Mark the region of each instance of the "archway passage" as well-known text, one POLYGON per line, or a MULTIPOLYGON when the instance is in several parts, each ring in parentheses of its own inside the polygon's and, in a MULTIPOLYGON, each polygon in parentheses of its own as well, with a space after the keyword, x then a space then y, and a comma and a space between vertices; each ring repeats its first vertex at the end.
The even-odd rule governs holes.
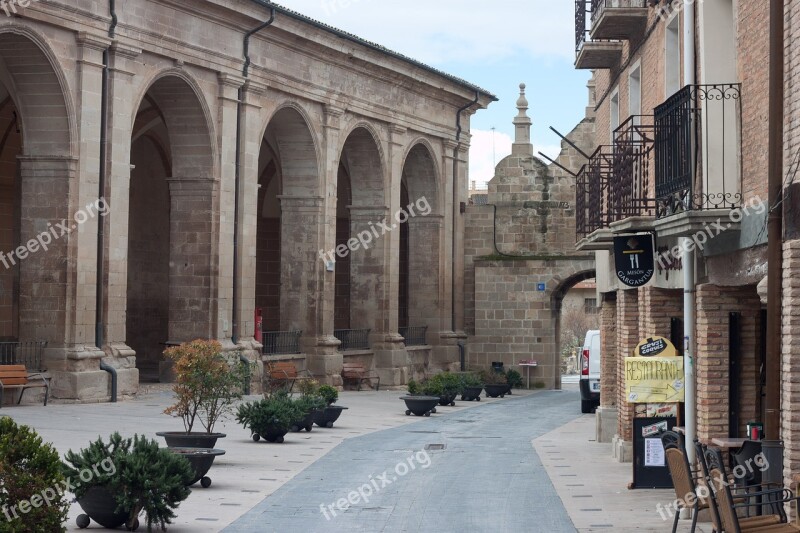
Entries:
POLYGON ((213 270, 213 206, 216 187, 213 176, 209 128, 197 95, 188 82, 179 77, 167 76, 156 81, 147 92, 136 114, 131 142, 131 178, 129 195, 128 256, 126 343, 136 351, 141 381, 163 380, 163 350, 168 344, 212 336, 213 326, 212 282, 213 270))
MULTIPOLYGON (((343 257, 335 257, 335 289, 334 312, 334 330, 341 330, 350 329, 350 277, 350 257, 348 253, 343 257)), ((350 236, 350 224, 349 207, 352 201, 350 178, 344 165, 340 163, 337 176, 336 244, 337 248, 341 246, 346 246, 350 236)))
MULTIPOLYGON (((20 225, 21 191, 16 158, 22 153, 22 141, 20 125, 15 104, 5 87, 0 84, 0 169, 0 251, 10 251, 16 249, 20 242, 20 225)), ((13 264, 5 258, 0 269, 0 341, 19 341, 19 263, 13 264)))
POLYGON ((317 305, 317 272, 321 267, 315 231, 321 215, 320 186, 317 152, 312 132, 303 114, 296 107, 283 107, 271 118, 263 137, 259 157, 259 190, 257 211, 256 276, 255 306, 263 311, 264 346, 295 351, 299 348, 291 343, 285 344, 284 339, 297 339, 296 332, 311 336, 316 323, 317 305), (290 336, 277 337, 279 331, 294 332, 290 336))
POLYGON ((400 226, 398 313, 398 324, 400 332, 406 337, 406 344, 425 344, 425 327, 430 334, 437 333, 441 313, 440 304, 440 246, 443 220, 438 211, 437 178, 436 169, 431 151, 423 144, 416 144, 409 152, 404 163, 401 185, 401 203, 396 212, 402 214, 399 218, 400 226))
POLYGON ((599 329, 599 320, 595 278, 596 270, 585 270, 576 273, 562 280, 552 295, 551 301, 552 321, 554 325, 555 333, 556 356, 561 368, 557 367, 557 376, 564 373, 580 373, 580 360, 576 352, 582 345, 586 331, 599 329))

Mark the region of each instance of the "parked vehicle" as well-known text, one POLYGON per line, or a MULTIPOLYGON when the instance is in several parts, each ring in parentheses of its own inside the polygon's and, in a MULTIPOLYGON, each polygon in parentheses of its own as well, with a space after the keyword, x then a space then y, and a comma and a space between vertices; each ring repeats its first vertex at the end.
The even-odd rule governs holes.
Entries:
POLYGON ((591 330, 587 331, 580 358, 580 376, 579 385, 581 397, 581 413, 591 413, 595 407, 599 406, 600 394, 600 373, 601 355, 600 330, 591 330))

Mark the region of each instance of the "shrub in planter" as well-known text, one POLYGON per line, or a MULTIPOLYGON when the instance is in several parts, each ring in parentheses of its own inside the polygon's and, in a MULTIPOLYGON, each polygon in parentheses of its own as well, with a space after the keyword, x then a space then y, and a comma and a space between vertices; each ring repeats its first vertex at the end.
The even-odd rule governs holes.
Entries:
POLYGON ((290 429, 293 431, 299 431, 306 428, 306 431, 311 431, 315 413, 326 408, 327 406, 324 399, 319 396, 314 394, 302 395, 293 401, 299 417, 293 421, 290 429))
POLYGON ((341 414, 347 407, 332 405, 338 400, 339 392, 335 387, 328 385, 323 385, 319 387, 318 394, 322 397, 326 404, 325 408, 316 412, 314 416, 314 423, 321 427, 332 428, 335 421, 339 418, 341 414))
POLYGON ((78 452, 69 451, 65 456, 64 473, 72 482, 76 498, 89 516, 81 515, 78 522, 81 527, 88 526, 90 517, 107 528, 114 528, 124 523, 129 530, 134 530, 138 525, 138 515, 145 512, 148 532, 155 526, 165 530, 175 516, 174 511, 191 492, 187 486, 195 473, 187 460, 165 448, 160 448, 157 442, 138 435, 132 438, 123 438, 115 432, 106 443, 99 439, 78 452), (107 517, 121 517, 123 522, 106 523, 107 517), (105 509, 97 507, 97 501, 105 502, 105 509), (101 518, 97 514, 109 515, 101 518))
POLYGON ((238 410, 236 420, 251 431, 253 440, 257 442, 261 437, 270 442, 282 443, 286 434, 290 429, 294 421, 302 417, 298 408, 292 400, 286 395, 275 395, 271 397, 241 405, 238 410))
POLYGON ((517 370, 510 369, 505 373, 506 377, 509 388, 509 394, 511 394, 511 388, 519 388, 523 385, 523 380, 522 375, 517 370))
POLYGON ((166 350, 165 355, 173 361, 177 380, 173 388, 176 396, 176 403, 167 408, 164 412, 182 419, 185 431, 157 433, 166 438, 168 446, 213 448, 217 438, 225 437, 224 433, 213 433, 214 425, 222 418, 230 414, 237 400, 241 399, 245 380, 249 379, 250 369, 242 366, 237 357, 232 361, 222 353, 222 346, 218 341, 195 340, 166 350), (205 431, 195 432, 197 420, 205 431))
POLYGON ((436 395, 440 397, 440 405, 455 405, 455 398, 462 393, 464 388, 461 376, 447 372, 442 372, 431 377, 425 385, 430 388, 426 392, 426 394, 436 395))
POLYGON ((331 405, 335 403, 338 399, 339 394, 338 390, 334 387, 329 385, 323 385, 318 388, 318 393, 325 401, 327 405, 331 405))
POLYGON ((412 379, 413 380, 409 380, 407 387, 408 393, 410 395, 418 395, 422 394, 422 388, 419 383, 412 379))
POLYGON ((484 387, 484 383, 482 379, 473 373, 468 373, 461 376, 462 386, 463 386, 461 399, 468 401, 477 400, 475 401, 480 401, 480 395, 484 387))
POLYGON ((56 533, 65 531, 63 524, 67 517, 69 505, 62 491, 65 479, 63 474, 59 455, 51 445, 43 442, 36 432, 27 426, 17 424, 10 418, 3 416, 0 420, 0 509, 4 512, 0 517, 0 533, 36 533, 43 531, 56 533))
POLYGON ((494 398, 501 397, 502 399, 508 390, 507 383, 507 379, 504 373, 493 371, 481 371, 481 378, 484 382, 484 388, 486 391, 487 396, 494 398))

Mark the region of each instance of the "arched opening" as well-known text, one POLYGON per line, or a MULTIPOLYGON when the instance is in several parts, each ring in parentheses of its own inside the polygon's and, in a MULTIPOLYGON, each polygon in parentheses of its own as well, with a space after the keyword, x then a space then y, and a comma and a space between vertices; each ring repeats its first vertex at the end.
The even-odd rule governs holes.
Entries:
POLYGON ((163 351, 166 345, 198 338, 210 338, 213 334, 211 299, 213 253, 213 205, 216 188, 213 176, 209 127, 197 94, 185 79, 175 76, 166 76, 157 80, 146 93, 135 115, 131 146, 131 174, 129 196, 126 342, 135 351, 141 381, 156 381, 164 379, 163 351))
MULTIPOLYGON (((334 312, 334 330, 345 330, 350 329, 350 254, 335 258, 335 289, 334 312)), ((349 207, 352 201, 352 195, 349 175, 344 165, 340 163, 337 176, 337 202, 336 225, 336 246, 346 246, 350 236, 350 224, 349 207)))
MULTIPOLYGON (((1 136, 0 141, 0 250, 9 251, 16 249, 19 245, 20 215, 20 183, 17 170, 17 158, 22 152, 22 142, 21 131, 16 107, 5 86, 0 86, 0 132, 1 136)), ((0 341, 19 341, 19 263, 13 264, 6 259, 0 273, 0 341)))
POLYGON ((399 333, 406 339, 406 345, 427 344, 427 334, 436 334, 440 315, 440 250, 442 219, 438 214, 437 181, 435 164, 430 150, 423 144, 416 144, 409 152, 404 163, 401 184, 401 205, 396 207, 398 213, 405 212, 399 219, 400 227, 398 318, 399 333))
POLYGON ((255 306, 262 309, 265 353, 298 352, 300 334, 312 334, 317 311, 316 288, 316 272, 320 267, 319 250, 315 248, 316 233, 312 230, 318 226, 320 186, 317 152, 312 132, 304 116, 295 107, 285 107, 277 111, 268 124, 262 142, 259 157, 259 181, 256 259, 256 285, 255 306))
MULTIPOLYGON (((348 341, 344 348, 367 348, 366 331, 376 332, 386 327, 384 307, 384 249, 386 236, 382 235, 377 225, 387 219, 382 159, 377 141, 370 131, 364 127, 358 127, 350 133, 345 142, 340 161, 339 183, 343 188, 337 192, 337 206, 346 205, 349 191, 348 221, 349 225, 346 241, 344 223, 337 222, 337 244, 352 244, 344 258, 342 253, 336 256, 337 267, 346 270, 349 283, 349 302, 343 300, 339 302, 337 315, 341 317, 339 323, 344 324, 344 315, 349 316, 349 330, 359 330, 351 335, 347 339, 359 339, 352 342, 348 341)), ((340 290, 344 290, 345 274, 342 274, 340 290)), ((344 217, 343 211, 337 207, 337 215, 344 217)))
POLYGON ((579 372, 580 359, 576 352, 582 347, 586 331, 599 329, 600 322, 595 279, 596 273, 593 269, 574 274, 562 282, 552 296, 552 310, 555 329, 555 340, 560 363, 561 374, 573 375, 579 372))

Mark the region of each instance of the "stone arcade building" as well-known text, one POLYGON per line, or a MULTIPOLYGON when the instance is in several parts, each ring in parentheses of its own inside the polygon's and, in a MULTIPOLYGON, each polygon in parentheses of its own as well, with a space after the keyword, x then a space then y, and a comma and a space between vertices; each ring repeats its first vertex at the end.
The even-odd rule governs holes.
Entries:
POLYGON ((401 384, 415 371, 446 367, 459 359, 456 343, 463 335, 463 218, 458 208, 465 199, 470 116, 494 100, 492 95, 470 84, 278 6, 255 0, 130 0, 116 4, 95 0, 49 0, 32 3, 0 21, 0 201, 3 205, 0 250, 16 250, 64 219, 75 228, 51 243, 1 272, 0 326, 5 339, 47 340, 46 360, 56 398, 82 401, 108 398, 110 374, 100 369, 101 361, 116 368, 121 395, 137 391, 140 372, 156 376, 164 344, 202 337, 219 339, 228 350, 240 349, 255 361, 262 349, 254 339, 254 309, 263 309, 264 328, 296 341, 285 357, 335 383, 345 357, 357 357, 377 369, 386 383, 401 384), (431 207, 429 215, 412 217, 331 265, 320 257, 385 220, 392 225, 400 208, 422 200, 431 207), (334 330, 363 330, 368 342, 358 351, 341 351, 334 330), (106 216, 77 216, 102 195, 108 207, 106 216), (413 348, 405 345, 401 331, 425 332, 413 348), (103 240, 98 248, 98 220, 103 240))

